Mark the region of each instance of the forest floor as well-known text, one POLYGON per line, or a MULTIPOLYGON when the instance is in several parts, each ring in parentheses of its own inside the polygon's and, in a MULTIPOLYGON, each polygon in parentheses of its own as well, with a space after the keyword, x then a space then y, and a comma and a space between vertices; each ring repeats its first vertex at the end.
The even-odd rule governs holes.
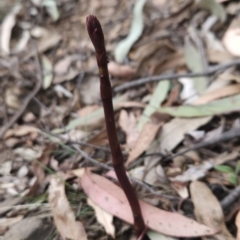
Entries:
POLYGON ((125 166, 141 204, 144 219, 147 227, 146 232, 150 240, 203 239, 223 240, 240 239, 240 67, 240 2, 231 0, 145 0, 125 1, 107 0, 103 1, 91 0, 13 0, 0 2, 0 163, 0 240, 50 240, 67 239, 80 240, 137 239, 134 231, 132 214, 128 203, 117 181, 113 170, 100 93, 98 71, 94 50, 86 29, 86 18, 90 13, 98 17, 103 29, 109 62, 108 66, 112 85, 115 114, 118 135, 125 161, 125 166))

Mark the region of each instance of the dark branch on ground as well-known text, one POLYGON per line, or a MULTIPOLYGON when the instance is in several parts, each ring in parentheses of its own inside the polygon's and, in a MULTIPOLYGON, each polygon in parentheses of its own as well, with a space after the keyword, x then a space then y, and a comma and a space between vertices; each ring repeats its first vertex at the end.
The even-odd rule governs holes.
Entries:
POLYGON ((130 81, 132 82, 127 82, 121 85, 114 88, 114 92, 118 92, 124 90, 135 87, 151 82, 155 82, 164 81, 181 78, 184 77, 194 78, 202 76, 208 76, 216 73, 220 71, 226 70, 226 69, 240 64, 240 59, 235 59, 237 60, 230 61, 226 63, 220 64, 209 68, 206 72, 194 73, 171 74, 163 74, 154 76, 150 76, 145 78, 141 78, 136 80, 130 81))

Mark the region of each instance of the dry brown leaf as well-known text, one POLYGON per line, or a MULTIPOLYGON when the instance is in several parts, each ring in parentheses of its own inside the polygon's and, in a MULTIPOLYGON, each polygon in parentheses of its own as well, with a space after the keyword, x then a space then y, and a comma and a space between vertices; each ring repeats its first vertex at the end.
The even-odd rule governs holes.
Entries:
POLYGON ((70 68, 66 74, 62 75, 54 75, 53 82, 53 84, 57 84, 62 83, 62 82, 71 80, 76 77, 79 73, 79 71, 70 67, 70 68))
POLYGON ((35 127, 27 125, 21 125, 16 128, 8 130, 4 136, 4 139, 6 139, 13 136, 19 137, 27 135, 30 133, 35 132, 40 132, 40 130, 35 127))
POLYGON ((45 185, 46 184, 45 179, 45 174, 44 167, 48 165, 49 162, 51 157, 50 156, 52 152, 52 151, 56 149, 56 146, 54 145, 48 145, 43 151, 41 156, 36 160, 32 162, 32 168, 33 172, 36 177, 36 180, 32 187, 30 189, 28 196, 35 196, 40 192, 44 190, 42 189, 45 185))
POLYGON ((198 221, 210 227, 212 227, 220 231, 221 232, 211 237, 211 239, 220 240, 232 240, 234 239, 227 229, 224 220, 224 216, 222 208, 219 202, 208 187, 203 183, 199 181, 196 181, 191 183, 190 188, 191 195, 194 206, 194 209, 195 215, 198 221))
POLYGON ((114 238, 115 238, 115 227, 112 222, 113 222, 113 215, 107 212, 96 204, 89 198, 87 200, 88 205, 92 207, 94 209, 96 216, 97 220, 104 228, 107 234, 108 234, 114 238))
POLYGON ((110 61, 108 65, 109 73, 113 76, 121 78, 130 79, 136 74, 136 69, 128 65, 121 65, 113 61, 110 61))
POLYGON ((126 143, 130 150, 134 146, 139 136, 139 133, 137 129, 137 120, 133 112, 131 112, 128 114, 126 110, 121 110, 119 117, 119 124, 122 129, 126 134, 126 143))
POLYGON ((229 27, 225 33, 222 40, 224 45, 228 51, 230 53, 234 56, 240 57, 240 43, 239 45, 240 39, 240 29, 239 25, 240 21, 240 17, 236 17, 231 23, 229 27))
POLYGON ((54 68, 54 72, 57 76, 58 75, 66 74, 70 66, 73 61, 78 59, 80 57, 77 55, 69 55, 67 56, 66 56, 62 59, 61 59, 55 64, 54 68))
POLYGON ((234 95, 239 93, 240 91, 240 84, 236 84, 232 85, 226 86, 220 89, 206 93, 207 94, 204 94, 196 100, 190 103, 193 105, 200 105, 205 104, 217 99, 225 97, 234 95))
POLYGON ((54 222, 58 231, 63 239, 64 240, 69 240, 67 239, 76 240, 87 240, 87 236, 84 228, 82 223, 79 221, 75 221, 75 216, 68 201, 65 192, 64 182, 58 177, 56 176, 51 179, 49 190, 49 198, 48 196, 50 206, 53 214, 54 220, 54 222))
MULTIPOLYGON (((117 186, 113 183, 107 179, 99 175, 94 174, 87 170, 80 180, 80 184, 89 198, 102 208, 108 212, 133 225, 133 218, 131 210, 129 204, 125 195, 121 188, 117 186)), ((177 213, 169 212, 162 210, 144 202, 140 200, 140 204, 144 219, 148 228, 162 233, 168 235, 172 236, 193 237, 207 235, 211 235, 217 232, 213 229, 200 224, 177 213)))
POLYGON ((161 152, 170 151, 174 149, 183 139, 185 134, 189 132, 194 130, 210 121, 211 117, 206 117, 202 118, 197 118, 189 119, 179 118, 175 118, 167 123, 163 125, 160 137, 160 150, 161 152))
POLYGON ((156 134, 161 126, 162 126, 162 123, 158 124, 152 123, 146 123, 143 128, 133 148, 130 153, 126 163, 127 166, 132 162, 145 151, 146 151, 154 139, 156 134))
POLYGON ((238 212, 235 219, 235 224, 237 227, 237 235, 236 240, 240 240, 240 211, 238 211, 238 212))

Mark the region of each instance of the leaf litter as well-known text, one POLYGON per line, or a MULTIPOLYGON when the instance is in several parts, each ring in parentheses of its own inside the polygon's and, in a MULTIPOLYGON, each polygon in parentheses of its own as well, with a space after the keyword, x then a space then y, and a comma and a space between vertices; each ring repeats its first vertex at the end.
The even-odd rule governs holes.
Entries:
MULTIPOLYGON (((101 188, 95 182, 93 186, 98 188, 99 192, 92 200, 91 208, 87 203, 86 193, 92 189, 84 189, 78 184, 82 177, 71 174, 74 170, 89 167, 101 177, 111 170, 111 159, 104 121, 104 114, 99 94, 97 70, 94 53, 85 29, 85 15, 95 14, 102 23, 109 62, 109 69, 113 89, 132 80, 166 74, 179 74, 186 73, 186 77, 176 77, 170 81, 166 78, 158 83, 146 83, 118 92, 113 91, 115 113, 118 135, 129 175, 140 199, 148 209, 154 207, 155 213, 161 212, 155 219, 164 218, 162 227, 157 227, 146 231, 150 239, 177 239, 181 236, 191 235, 192 227, 175 230, 182 226, 182 221, 176 221, 173 228, 168 228, 167 220, 170 213, 181 217, 193 218, 212 229, 221 230, 210 239, 228 239, 239 238, 237 209, 239 209, 237 200, 227 201, 237 189, 239 181, 239 160, 238 135, 225 141, 218 141, 228 131, 232 129, 237 134, 239 130, 239 62, 237 58, 239 54, 239 4, 235 1, 139 1, 115 1, 103 3, 94 0, 86 1, 48 1, 28 0, 22 8, 17 1, 0 1, 1 48, 0 65, 1 86, 0 107, 1 127, 5 128, 13 118, 12 126, 8 127, 0 145, 0 209, 2 202, 8 205, 2 212, 1 219, 5 225, 4 229, 0 229, 0 234, 7 238, 17 232, 24 237, 36 228, 45 229, 40 218, 56 225, 53 239, 74 233, 77 226, 86 232, 85 239, 100 239, 113 236, 117 239, 132 239, 134 235, 130 218, 121 220, 119 214, 106 213, 110 208, 103 209, 97 199, 107 194, 108 186, 112 186, 112 182, 101 188), (49 201, 46 192, 58 189, 69 214, 68 227, 62 227, 61 217, 57 220, 56 209, 60 214, 62 209, 49 208, 49 201), (204 74, 196 78, 188 75, 207 71, 229 61, 230 67, 219 68, 212 74, 204 74), (53 176, 61 174, 66 181, 64 186, 62 182, 48 186, 53 176), (36 84, 40 86, 38 93, 31 95, 36 84), (226 218, 220 212, 221 200, 226 218), (34 223, 27 228, 25 224, 28 220, 34 223), (183 149, 189 152, 176 157, 183 149), (20 202, 15 206, 11 204, 12 199, 20 202), (27 106, 20 110, 29 96, 27 106), (86 154, 76 151, 76 145, 86 154), (208 191, 200 184, 204 182, 207 186, 208 191), (24 235, 18 228, 26 230, 24 235), (193 201, 195 212, 190 202, 193 201), (218 213, 212 216, 211 211, 218 213), (216 143, 208 145, 212 140, 216 143), (213 200, 213 194, 218 200, 213 200), (213 216, 213 221, 207 221, 213 216), (199 144, 203 146, 195 149, 199 144), (203 194, 208 200, 203 199, 203 194)), ((122 209, 122 214, 130 215, 130 210, 122 209)), ((152 227, 152 219, 148 218, 147 226, 152 227)), ((117 192, 121 192, 121 188, 113 184, 117 192)), ((202 239, 210 238, 199 233, 202 239)), ((47 235, 51 236, 51 230, 47 230, 47 235)), ((68 215, 63 213, 66 219, 68 215)))

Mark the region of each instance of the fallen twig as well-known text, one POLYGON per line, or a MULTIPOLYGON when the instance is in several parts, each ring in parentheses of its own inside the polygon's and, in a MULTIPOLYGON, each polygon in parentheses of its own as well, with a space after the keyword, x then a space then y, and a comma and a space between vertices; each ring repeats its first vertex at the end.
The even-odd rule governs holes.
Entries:
POLYGON ((233 191, 231 191, 229 195, 228 195, 221 201, 221 205, 223 209, 226 209, 234 203, 240 196, 240 186, 236 187, 233 191))
POLYGON ((42 74, 41 67, 36 46, 34 46, 35 52, 35 59, 38 70, 38 73, 36 73, 37 79, 37 81, 33 90, 23 101, 23 102, 20 108, 14 115, 7 124, 6 124, 1 128, 0 133, 0 139, 2 139, 7 130, 13 126, 15 122, 19 119, 27 107, 30 102, 40 90, 42 85, 42 74))
POLYGON ((177 79, 182 77, 197 78, 195 77, 206 76, 211 75, 219 71, 222 71, 230 67, 235 66, 240 64, 240 59, 235 59, 237 60, 230 61, 226 63, 220 64, 209 68, 206 72, 194 73, 171 74, 163 74, 154 76, 150 76, 145 78, 141 78, 136 80, 130 81, 132 82, 127 82, 121 85, 114 88, 114 92, 118 92, 129 88, 135 87, 151 82, 164 81, 173 79, 177 79))

